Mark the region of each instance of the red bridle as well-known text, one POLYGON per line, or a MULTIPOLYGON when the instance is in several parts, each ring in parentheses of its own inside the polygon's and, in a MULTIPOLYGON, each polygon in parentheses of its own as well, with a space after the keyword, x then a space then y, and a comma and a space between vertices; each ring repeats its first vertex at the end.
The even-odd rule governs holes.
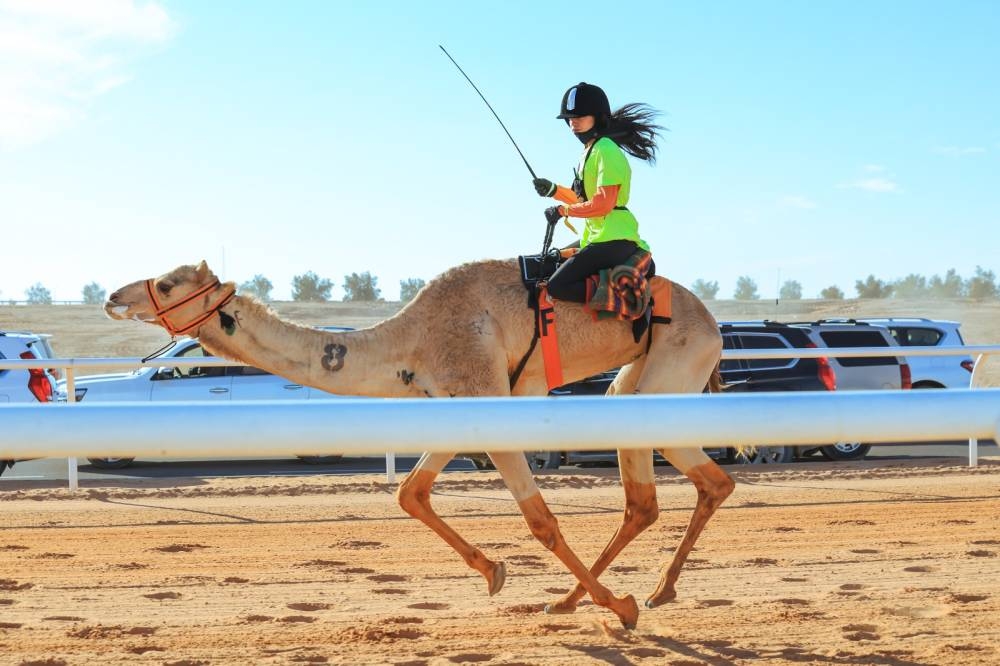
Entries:
POLYGON ((155 316, 157 320, 172 336, 183 335, 201 325, 227 304, 235 295, 235 287, 230 287, 218 301, 204 312, 198 315, 181 327, 167 320, 166 313, 188 303, 220 286, 220 281, 216 280, 212 283, 197 289, 177 302, 162 308, 157 298, 153 279, 148 279, 145 283, 147 293, 151 303, 155 310, 155 316))

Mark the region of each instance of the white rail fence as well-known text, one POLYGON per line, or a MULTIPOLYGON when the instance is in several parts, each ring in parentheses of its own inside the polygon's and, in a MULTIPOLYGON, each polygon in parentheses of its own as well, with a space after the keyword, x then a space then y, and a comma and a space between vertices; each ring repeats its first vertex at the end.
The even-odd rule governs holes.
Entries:
MULTIPOLYGON (((882 391, 771 393, 713 396, 624 396, 600 403, 601 423, 594 423, 594 398, 471 398, 442 401, 364 400, 206 403, 84 403, 73 409, 48 408, 37 404, 0 405, 0 450, 6 458, 69 456, 69 487, 77 488, 76 456, 238 456, 248 454, 369 453, 387 451, 387 474, 392 481, 394 452, 493 450, 602 450, 639 442, 645 447, 825 444, 837 441, 862 441, 868 443, 925 442, 968 437, 970 465, 977 465, 977 439, 998 438, 1000 423, 1000 388, 971 391, 882 391), (620 423, 630 423, 627 442, 623 442, 620 423)), ((723 351, 723 359, 962 355, 976 357, 970 388, 985 355, 1000 353, 1000 345, 990 346, 816 349, 723 351)), ((74 370, 85 368, 183 367, 240 365, 223 359, 159 359, 84 358, 78 359, 0 360, 0 369, 65 368, 68 402, 75 402, 74 370)))

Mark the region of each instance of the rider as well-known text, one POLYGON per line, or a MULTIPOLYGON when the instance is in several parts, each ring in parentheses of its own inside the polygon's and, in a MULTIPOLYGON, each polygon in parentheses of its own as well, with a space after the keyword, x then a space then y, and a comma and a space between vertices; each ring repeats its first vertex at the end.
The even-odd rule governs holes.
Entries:
MULTIPOLYGON (((630 191, 631 169, 624 152, 650 163, 654 163, 659 126, 651 123, 657 112, 644 104, 627 104, 612 113, 606 93, 598 86, 582 82, 567 90, 563 96, 559 118, 564 120, 584 146, 584 151, 574 177, 572 189, 560 186, 547 179, 537 178, 532 181, 536 191, 542 197, 553 197, 564 204, 546 209, 545 214, 548 224, 553 225, 566 216, 584 218, 585 222, 579 243, 580 251, 565 261, 548 280, 548 293, 554 298, 583 303, 587 300, 586 281, 589 276, 624 263, 640 249, 649 251, 649 245, 639 237, 637 219, 627 207, 630 191)), ((651 263, 646 277, 653 276, 655 266, 651 263)))

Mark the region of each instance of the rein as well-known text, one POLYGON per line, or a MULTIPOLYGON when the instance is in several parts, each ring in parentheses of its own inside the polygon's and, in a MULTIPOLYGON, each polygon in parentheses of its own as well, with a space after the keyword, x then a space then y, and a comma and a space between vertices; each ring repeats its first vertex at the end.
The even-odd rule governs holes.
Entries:
POLYGON ((235 288, 231 288, 212 306, 183 325, 175 324, 168 319, 166 314, 219 287, 221 283, 217 280, 194 291, 175 303, 165 307, 162 306, 157 298, 153 279, 147 279, 145 283, 146 291, 151 303, 155 309, 155 315, 157 322, 173 336, 182 335, 198 327, 227 305, 235 295, 235 288))

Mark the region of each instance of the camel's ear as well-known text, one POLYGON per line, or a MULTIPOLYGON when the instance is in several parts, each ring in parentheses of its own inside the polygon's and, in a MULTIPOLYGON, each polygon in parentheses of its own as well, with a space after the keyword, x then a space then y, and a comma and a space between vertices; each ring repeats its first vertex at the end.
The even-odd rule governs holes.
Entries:
POLYGON ((203 282, 210 273, 206 260, 202 260, 196 267, 196 275, 199 282, 203 282))

